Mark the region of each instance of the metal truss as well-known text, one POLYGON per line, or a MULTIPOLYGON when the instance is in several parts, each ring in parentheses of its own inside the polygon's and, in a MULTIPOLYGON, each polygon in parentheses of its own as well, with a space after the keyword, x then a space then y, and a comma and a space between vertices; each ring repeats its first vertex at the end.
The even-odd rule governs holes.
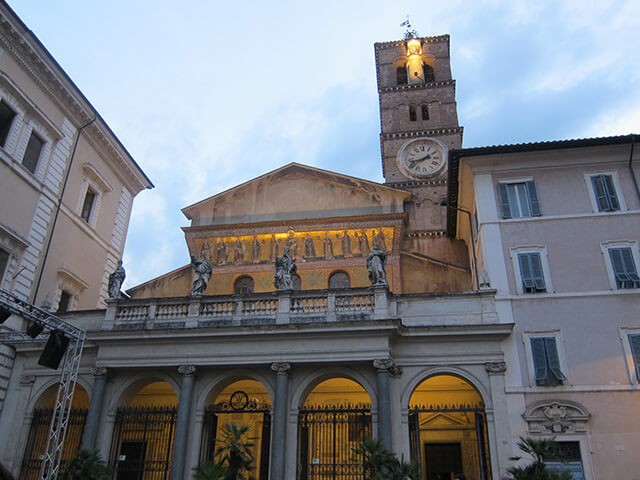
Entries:
MULTIPOLYGON (((56 480, 62 456, 65 436, 67 429, 71 407, 85 339, 85 331, 62 320, 48 312, 29 303, 0 288, 0 304, 15 314, 30 322, 34 322, 48 331, 59 330, 69 341, 64 360, 49 431, 46 452, 43 457, 39 480, 56 480)), ((42 334, 34 340, 22 332, 10 331, 0 333, 0 343, 14 344, 23 343, 40 343, 46 337, 42 334)))

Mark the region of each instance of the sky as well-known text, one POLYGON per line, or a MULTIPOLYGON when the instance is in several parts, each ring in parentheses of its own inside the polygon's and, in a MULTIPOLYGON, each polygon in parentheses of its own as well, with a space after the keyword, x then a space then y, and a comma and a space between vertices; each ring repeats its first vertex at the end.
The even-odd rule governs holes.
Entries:
POLYGON ((135 198, 124 255, 127 289, 190 262, 181 226, 189 225, 180 209, 286 164, 297 162, 382 183, 379 137, 380 128, 373 43, 402 39, 404 29, 399 26, 407 17, 421 36, 450 34, 452 71, 456 86, 459 121, 464 128, 464 147, 640 133, 640 1, 495 0, 491 1, 301 1, 132 1, 9 0, 9 4, 42 42, 95 107, 156 186, 135 198))

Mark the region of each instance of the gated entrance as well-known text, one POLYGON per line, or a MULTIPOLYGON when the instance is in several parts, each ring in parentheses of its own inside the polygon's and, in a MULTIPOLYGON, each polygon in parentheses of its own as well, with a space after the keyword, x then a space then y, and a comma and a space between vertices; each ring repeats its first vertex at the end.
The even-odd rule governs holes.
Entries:
POLYGON ((345 405, 336 407, 306 406, 299 411, 298 423, 299 427, 299 480, 349 480, 364 479, 363 460, 355 453, 355 449, 366 436, 371 436, 371 413, 368 405, 355 406, 345 405))
MULTIPOLYGON (((20 475, 20 480, 38 480, 42 461, 41 457, 45 452, 50 427, 53 413, 53 409, 37 409, 34 410, 25 453, 20 475)), ((75 456, 80 449, 87 417, 87 409, 71 409, 68 424, 60 468, 60 472, 62 472, 69 460, 75 456)))
POLYGON ((170 473, 177 408, 173 407, 121 407, 117 409, 111 451, 110 462, 116 469, 116 480, 168 480, 170 473))

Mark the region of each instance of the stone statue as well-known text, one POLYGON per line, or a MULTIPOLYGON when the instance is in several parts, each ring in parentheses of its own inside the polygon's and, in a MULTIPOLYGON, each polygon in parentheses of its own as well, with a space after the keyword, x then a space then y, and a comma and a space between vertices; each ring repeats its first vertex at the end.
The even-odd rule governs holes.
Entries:
POLYGON ((119 260, 115 271, 109 275, 108 286, 108 290, 109 298, 116 299, 121 297, 121 287, 126 275, 125 271, 123 267, 123 261, 119 260))
POLYGON ((366 263, 369 274, 369 278, 372 285, 387 285, 386 273, 385 269, 386 265, 386 253, 379 249, 377 242, 374 242, 373 249, 367 258, 366 263))
POLYGON ((191 296, 203 295, 206 289, 208 283, 212 275, 212 265, 206 260, 204 251, 202 251, 200 260, 192 255, 191 258, 191 263, 194 269, 194 275, 193 284, 190 293, 191 296))
POLYGON ((291 255, 290 248, 287 244, 284 249, 283 257, 277 257, 275 263, 275 267, 274 284, 277 290, 294 290, 293 277, 297 270, 295 260, 291 255))

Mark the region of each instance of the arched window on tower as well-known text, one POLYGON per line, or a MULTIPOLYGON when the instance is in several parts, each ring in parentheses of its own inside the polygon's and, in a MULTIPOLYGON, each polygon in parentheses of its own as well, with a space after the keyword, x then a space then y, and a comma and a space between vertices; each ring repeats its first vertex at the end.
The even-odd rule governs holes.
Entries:
POLYGON ((339 271, 332 274, 329 278, 329 289, 335 289, 350 288, 350 279, 347 273, 339 271))
POLYGON ((246 294, 253 293, 254 289, 254 280, 249 276, 242 276, 237 279, 234 283, 234 294, 246 294))
POLYGON ((429 118, 428 104, 422 104, 421 108, 422 120, 428 120, 429 118))
POLYGON ((435 77, 433 67, 425 63, 424 65, 423 63, 423 76, 425 83, 431 82, 435 81, 435 77))
POLYGON ((414 105, 410 105, 409 108, 409 120, 412 121, 416 121, 417 119, 416 108, 414 105))
POLYGON ((397 67, 396 71, 397 79, 397 84, 400 85, 404 85, 408 83, 407 72, 407 68, 403 65, 398 67, 397 67))

